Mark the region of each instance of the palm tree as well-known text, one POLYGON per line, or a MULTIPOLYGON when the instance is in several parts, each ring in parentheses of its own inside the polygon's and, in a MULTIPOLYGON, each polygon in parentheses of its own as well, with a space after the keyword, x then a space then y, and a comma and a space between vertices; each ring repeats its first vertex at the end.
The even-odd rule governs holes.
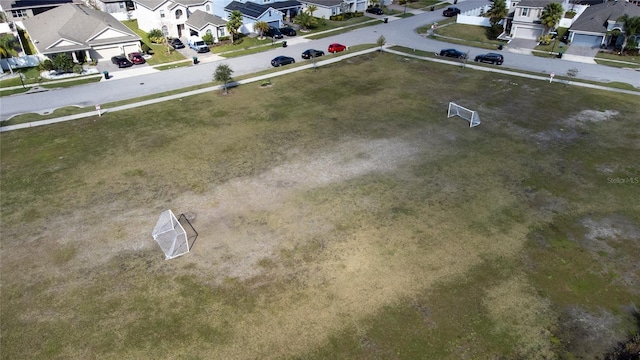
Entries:
POLYGON ((0 58, 7 58, 18 55, 15 49, 16 39, 13 35, 9 34, 4 35, 0 36, 0 58))
POLYGON ((629 46, 629 40, 637 46, 637 35, 640 31, 640 16, 631 17, 627 14, 625 14, 617 20, 623 24, 624 34, 624 40, 622 46, 622 51, 623 53, 628 44, 629 46))
POLYGON ((490 24, 493 26, 497 25, 500 21, 506 17, 508 13, 508 11, 505 0, 495 0, 487 13, 490 19, 490 24))
POLYGON ((227 86, 228 82, 232 80, 231 74, 232 76, 233 70, 226 64, 220 64, 216 69, 213 76, 214 80, 214 81, 218 81, 223 82, 224 89, 224 93, 227 94, 228 90, 227 86))
POLYGON ((228 21, 226 26, 228 31, 231 33, 232 37, 232 44, 235 40, 236 36, 238 33, 238 29, 242 26, 243 22, 243 20, 242 22, 243 16, 241 12, 237 10, 235 10, 231 12, 230 17, 228 21))
POLYGON ((254 30, 259 32, 259 37, 260 39, 264 39, 264 34, 269 30, 270 26, 267 22, 263 21, 256 21, 254 24, 254 30))
POLYGON ((561 4, 554 2, 548 4, 544 7, 540 17, 541 22, 545 29, 545 34, 548 34, 551 30, 555 29, 557 25, 562 17, 564 10, 561 4))
POLYGON ((318 9, 316 5, 312 4, 310 4, 306 7, 306 11, 310 14, 309 15, 313 16, 313 13, 318 9))
POLYGON ((298 24, 302 26, 303 30, 306 30, 317 25, 317 19, 307 12, 305 11, 301 11, 294 19, 294 23, 298 24))

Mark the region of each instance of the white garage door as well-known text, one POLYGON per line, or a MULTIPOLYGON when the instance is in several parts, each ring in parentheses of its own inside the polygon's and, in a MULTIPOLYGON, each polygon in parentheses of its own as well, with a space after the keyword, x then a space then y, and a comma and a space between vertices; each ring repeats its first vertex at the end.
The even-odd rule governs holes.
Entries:
POLYGON ((591 35, 575 34, 571 43, 571 45, 586 47, 600 47, 603 37, 601 36, 591 35))
POLYGON ((112 56, 121 55, 121 50, 119 46, 114 46, 116 47, 100 48, 95 48, 94 46, 94 51, 96 52, 98 56, 98 60, 103 59, 108 59, 110 60, 112 56))
POLYGON ((518 28, 517 27, 514 35, 515 38, 530 39, 537 40, 541 34, 541 31, 537 29, 523 28, 518 28))

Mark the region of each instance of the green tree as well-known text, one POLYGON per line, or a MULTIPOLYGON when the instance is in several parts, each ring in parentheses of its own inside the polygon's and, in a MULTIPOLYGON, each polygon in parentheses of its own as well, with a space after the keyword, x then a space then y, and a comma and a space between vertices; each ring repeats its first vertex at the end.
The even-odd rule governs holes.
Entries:
POLYGON ((208 45, 212 45, 214 41, 213 35, 210 33, 206 33, 201 37, 204 42, 208 45))
POLYGON ((59 53, 54 56, 52 61, 54 69, 64 72, 71 72, 73 68, 74 65, 73 60, 64 53, 59 53))
POLYGON ((259 37, 260 39, 264 39, 264 34, 268 31, 270 26, 269 25, 267 22, 263 21, 258 21, 254 23, 254 30, 258 32, 259 33, 259 37))
POLYGON ((147 34, 147 36, 152 43, 161 44, 164 42, 164 36, 161 30, 159 29, 151 29, 147 34))
POLYGON ((382 52, 382 49, 383 47, 386 43, 386 39, 383 35, 379 35, 381 36, 377 39, 377 44, 380 48, 379 51, 382 52))
POLYGON ((213 76, 214 80, 214 81, 218 81, 223 82, 224 92, 226 94, 228 93, 228 89, 227 86, 228 82, 232 80, 231 74, 232 76, 233 70, 226 64, 220 64, 216 69, 213 76))
POLYGON ((313 13, 318 10, 318 8, 317 6, 313 4, 309 4, 308 6, 307 4, 306 10, 309 14, 309 15, 313 16, 313 13))
POLYGON ((301 11, 294 19, 294 23, 298 24, 302 26, 303 30, 307 30, 316 26, 317 24, 317 19, 314 17, 309 13, 305 11, 301 11))
POLYGON ((624 40, 622 46, 622 52, 628 47, 637 47, 638 43, 637 38, 638 33, 640 33, 640 16, 630 17, 627 13, 617 20, 622 23, 624 32, 624 40))
POLYGON ((10 34, 5 34, 0 37, 0 58, 7 58, 18 55, 18 53, 15 48, 16 48, 17 42, 16 38, 10 34))
POLYGON ((495 0, 489 10, 486 14, 489 17, 491 26, 496 25, 503 19, 508 15, 508 11, 505 0, 495 0))
POLYGON ((560 21, 564 13, 564 9, 560 3, 552 2, 545 5, 542 11, 540 18, 541 22, 544 27, 544 33, 547 34, 552 30, 556 28, 557 25, 560 21))
POLYGON ((243 16, 241 12, 237 10, 233 10, 235 11, 232 11, 229 19, 226 26, 229 33, 231 33, 232 40, 232 44, 234 42, 236 37, 238 33, 238 29, 242 26, 243 22, 243 20, 242 22, 243 16))

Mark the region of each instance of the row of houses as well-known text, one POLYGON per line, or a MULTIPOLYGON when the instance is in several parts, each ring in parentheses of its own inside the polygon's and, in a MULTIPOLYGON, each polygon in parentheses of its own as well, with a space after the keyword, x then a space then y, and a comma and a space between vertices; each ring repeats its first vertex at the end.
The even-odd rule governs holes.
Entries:
POLYGON ((313 16, 326 17, 347 12, 364 12, 369 5, 369 0, 151 0, 0 0, 0 11, 4 12, 7 21, 26 29, 34 45, 40 54, 47 56, 61 52, 70 53, 76 61, 108 59, 113 56, 139 50, 140 38, 119 21, 137 18, 139 28, 146 32, 158 28, 165 36, 181 38, 193 35, 211 34, 215 43, 221 38, 229 35, 226 26, 227 21, 233 11, 239 11, 243 17, 240 32, 247 34, 255 32, 254 25, 257 21, 264 21, 275 27, 282 27, 286 20, 292 20, 296 15, 312 6, 316 9, 313 16))

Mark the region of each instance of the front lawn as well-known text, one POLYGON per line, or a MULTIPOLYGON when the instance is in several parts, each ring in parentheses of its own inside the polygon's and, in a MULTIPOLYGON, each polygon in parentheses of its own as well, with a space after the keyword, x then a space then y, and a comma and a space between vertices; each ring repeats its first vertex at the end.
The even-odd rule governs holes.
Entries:
MULTIPOLYGON (((499 40, 491 40, 487 37, 486 32, 487 28, 478 26, 454 23, 452 19, 447 19, 445 22, 439 23, 437 29, 434 30, 436 40, 440 36, 446 37, 446 42, 490 49, 495 49, 500 45, 504 45, 505 43, 499 40)), ((430 29, 430 26, 419 29, 419 32, 424 33, 430 29)))
POLYGON ((150 66, 171 62, 183 60, 186 58, 178 51, 173 50, 170 46, 169 49, 165 46, 161 44, 155 44, 150 41, 148 37, 146 32, 138 28, 137 20, 126 20, 121 22, 134 31, 137 35, 141 37, 143 43, 148 45, 153 51, 153 56, 146 61, 150 66))

